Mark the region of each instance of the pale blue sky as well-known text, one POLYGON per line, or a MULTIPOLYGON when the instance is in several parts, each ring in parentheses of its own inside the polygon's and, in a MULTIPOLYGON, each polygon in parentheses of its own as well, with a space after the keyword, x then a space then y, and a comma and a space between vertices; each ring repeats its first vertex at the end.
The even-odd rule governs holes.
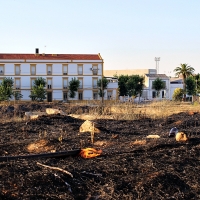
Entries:
POLYGON ((35 48, 39 48, 41 53, 57 53, 92 54, 101 53, 105 63, 104 69, 127 69, 150 68, 155 68, 156 64, 154 60, 155 57, 160 57, 159 68, 159 73, 165 73, 172 75, 173 70, 182 63, 186 63, 195 68, 196 72, 200 73, 200 0, 0 0, 0 25, 1 29, 0 46, 0 53, 34 53, 35 48))

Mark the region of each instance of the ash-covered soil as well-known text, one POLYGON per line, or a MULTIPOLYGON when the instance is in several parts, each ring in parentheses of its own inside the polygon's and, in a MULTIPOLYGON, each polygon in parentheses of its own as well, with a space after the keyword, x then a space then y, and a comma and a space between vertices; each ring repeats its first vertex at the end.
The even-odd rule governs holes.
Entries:
MULTIPOLYGON (((14 110, 17 110, 16 115, 23 117, 24 112, 32 110, 24 106, 16 109, 1 107, 0 138, 0 199, 20 199, 24 200, 35 199, 52 199, 99 200, 137 200, 162 200, 200 199, 200 162, 199 158, 200 154, 200 113, 180 113, 167 118, 154 120, 142 117, 137 120, 116 120, 100 119, 94 120, 102 132, 95 134, 93 145, 91 141, 90 133, 79 133, 79 128, 85 120, 78 119, 68 116, 57 115, 45 116, 40 116, 39 119, 33 121, 23 120, 16 121, 12 120, 8 122, 4 120, 5 116, 9 117, 13 117, 14 110), (98 150, 100 149, 104 152, 98 157, 85 159, 77 155, 61 157, 46 157, 24 158, 9 160, 9 156, 17 156, 76 150, 84 149, 84 148, 92 147, 98 150), (169 138, 168 134, 171 128, 176 126, 180 130, 190 136, 190 140, 185 143, 176 142, 174 137, 169 138), (39 164, 56 167, 70 172, 73 176, 58 170, 44 167, 39 164), (145 138, 151 134, 157 134, 161 138, 155 139, 145 138)), ((44 112, 46 107, 39 107, 31 109, 44 112)))

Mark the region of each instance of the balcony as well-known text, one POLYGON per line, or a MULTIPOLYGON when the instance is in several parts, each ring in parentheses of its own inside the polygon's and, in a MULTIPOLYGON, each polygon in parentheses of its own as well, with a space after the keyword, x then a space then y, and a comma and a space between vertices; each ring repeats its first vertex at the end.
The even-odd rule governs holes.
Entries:
POLYGON ((67 72, 63 72, 63 75, 67 75, 68 73, 67 72))
POLYGON ((98 75, 98 70, 97 69, 93 69, 93 71, 92 69, 93 75, 98 75))
POLYGON ((78 71, 78 75, 83 75, 83 71, 78 71))
POLYGON ((52 71, 48 71, 47 73, 48 75, 52 75, 52 71))
POLYGON ((19 90, 20 89, 20 85, 16 85, 15 88, 15 89, 19 90))
POLYGON ((52 89, 52 85, 47 85, 47 89, 52 89))
POLYGON ((97 89, 97 85, 93 85, 93 88, 96 89, 97 89))
POLYGON ((15 71, 15 75, 20 75, 20 71, 15 71))
POLYGON ((67 89, 67 86, 63 86, 63 89, 67 89))

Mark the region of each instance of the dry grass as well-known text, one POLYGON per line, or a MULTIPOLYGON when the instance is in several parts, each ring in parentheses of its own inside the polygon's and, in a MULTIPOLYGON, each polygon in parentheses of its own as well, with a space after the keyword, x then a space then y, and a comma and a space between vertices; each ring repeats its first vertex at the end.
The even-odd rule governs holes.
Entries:
POLYGON ((193 113, 198 112, 200 111, 200 104, 196 105, 180 103, 175 102, 171 101, 159 101, 157 102, 153 102, 149 104, 127 104, 115 105, 111 107, 111 111, 112 115, 120 115, 121 118, 126 119, 139 119, 144 118, 146 117, 155 119, 160 118, 164 118, 168 117, 173 114, 176 114, 182 112, 188 112, 192 115, 193 113))
MULTIPOLYGON (((200 111, 200 104, 198 103, 192 104, 187 102, 183 102, 183 103, 165 100, 161 101, 153 101, 149 103, 138 104, 134 103, 120 103, 116 101, 112 101, 105 103, 102 110, 102 105, 100 101, 92 101, 88 103, 79 105, 80 107, 70 114, 73 117, 78 118, 86 120, 105 119, 124 120, 136 120, 146 118, 156 119, 161 118, 166 118, 173 114, 177 114, 181 112, 188 112, 191 116, 192 114, 200 111), (89 110, 85 111, 84 110, 81 106, 87 106, 89 110)), ((24 120, 18 116, 15 116, 11 119, 7 119, 6 116, 1 120, 5 122, 12 121, 18 122, 24 120)), ((69 105, 63 103, 62 107, 63 111, 67 111, 69 105)), ((77 107, 77 103, 70 103, 70 107, 70 108, 77 107)), ((53 108, 53 103, 52 106, 53 108)))

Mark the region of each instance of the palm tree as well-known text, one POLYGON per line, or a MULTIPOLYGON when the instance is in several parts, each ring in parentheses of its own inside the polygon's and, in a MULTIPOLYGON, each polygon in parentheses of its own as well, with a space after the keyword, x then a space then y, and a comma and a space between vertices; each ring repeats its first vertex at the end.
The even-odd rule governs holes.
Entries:
POLYGON ((183 79, 183 83, 184 97, 184 102, 186 99, 186 86, 185 81, 188 76, 193 75, 193 74, 195 70, 195 69, 187 64, 183 63, 185 64, 180 64, 180 67, 176 67, 174 70, 176 76, 182 75, 183 79))

